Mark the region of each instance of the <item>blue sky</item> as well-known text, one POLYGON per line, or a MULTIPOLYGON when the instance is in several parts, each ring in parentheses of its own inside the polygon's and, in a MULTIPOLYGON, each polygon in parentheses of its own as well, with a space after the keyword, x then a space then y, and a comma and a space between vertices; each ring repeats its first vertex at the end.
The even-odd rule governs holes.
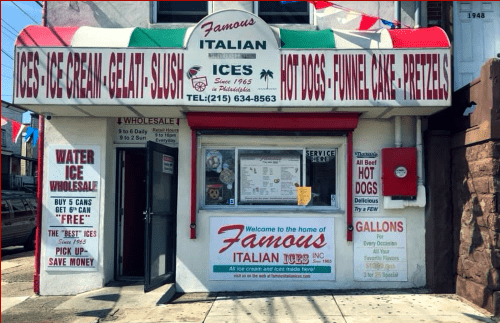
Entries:
MULTIPOLYGON (((12 84, 13 74, 14 40, 20 31, 26 26, 34 24, 40 26, 41 18, 41 6, 34 1, 1 1, 1 47, 2 51, 1 56, 1 97, 3 101, 12 102, 12 84)), ((28 112, 23 117, 23 122, 29 122, 30 117, 28 112)))

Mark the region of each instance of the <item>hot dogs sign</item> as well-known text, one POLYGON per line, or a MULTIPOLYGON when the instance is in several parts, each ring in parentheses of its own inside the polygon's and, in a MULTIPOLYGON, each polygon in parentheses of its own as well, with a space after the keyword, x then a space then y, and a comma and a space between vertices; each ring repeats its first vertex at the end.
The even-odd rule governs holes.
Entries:
POLYGON ((207 16, 197 25, 189 36, 186 48, 179 49, 125 48, 95 48, 59 47, 55 48, 17 47, 15 55, 15 71, 14 102, 19 104, 138 105, 266 106, 403 106, 448 106, 451 101, 451 57, 449 48, 415 49, 369 49, 363 50, 317 49, 297 50, 279 48, 277 38, 268 25, 258 17, 248 12, 236 10, 226 10, 207 16))

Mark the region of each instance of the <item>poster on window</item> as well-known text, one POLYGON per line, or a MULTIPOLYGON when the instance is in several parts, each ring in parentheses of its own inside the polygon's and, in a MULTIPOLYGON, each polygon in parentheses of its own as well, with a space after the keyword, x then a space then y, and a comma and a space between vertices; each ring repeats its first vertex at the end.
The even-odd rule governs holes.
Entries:
POLYGON ((354 153, 354 191, 354 202, 353 204, 355 213, 380 213, 380 199, 379 195, 380 181, 380 162, 379 153, 375 151, 363 152, 359 151, 354 153))
POLYGON ((100 208, 100 146, 86 146, 50 145, 48 151, 48 174, 45 186, 47 194, 44 231, 41 236, 45 239, 46 252, 43 261, 47 271, 97 271, 100 232, 99 228, 100 208))
POLYGON ((300 177, 301 175, 301 159, 299 155, 293 156, 250 156, 240 156, 240 201, 244 203, 247 202, 254 202, 293 203, 297 203, 297 192, 296 187, 301 185, 300 177))
POLYGON ((287 218, 265 217, 210 217, 210 280, 230 280, 234 281, 253 280, 267 281, 282 280, 317 281, 323 280, 328 281, 335 280, 334 218, 287 218))
POLYGON ((354 218, 354 279, 357 281, 407 281, 407 257, 406 240, 407 234, 406 219, 402 218, 354 218))

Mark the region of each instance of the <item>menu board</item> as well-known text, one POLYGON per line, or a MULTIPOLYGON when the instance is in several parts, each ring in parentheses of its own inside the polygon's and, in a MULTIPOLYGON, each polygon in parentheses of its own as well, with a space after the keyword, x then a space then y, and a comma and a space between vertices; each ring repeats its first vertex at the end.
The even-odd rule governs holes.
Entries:
POLYGON ((253 155, 251 156, 240 156, 240 201, 244 203, 246 202, 281 203, 296 203, 297 199, 296 187, 300 186, 301 163, 301 159, 299 155, 293 156, 282 156, 278 155, 272 156, 253 155))

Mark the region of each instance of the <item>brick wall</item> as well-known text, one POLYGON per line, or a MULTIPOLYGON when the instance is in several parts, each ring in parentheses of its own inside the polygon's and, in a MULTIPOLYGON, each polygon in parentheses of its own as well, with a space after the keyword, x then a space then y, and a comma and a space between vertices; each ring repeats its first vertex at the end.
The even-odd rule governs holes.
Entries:
POLYGON ((457 294, 470 300, 495 314, 499 314, 500 276, 500 219, 499 215, 500 179, 500 141, 491 141, 452 150, 452 192, 455 246, 455 260, 457 273, 456 288, 457 294))

